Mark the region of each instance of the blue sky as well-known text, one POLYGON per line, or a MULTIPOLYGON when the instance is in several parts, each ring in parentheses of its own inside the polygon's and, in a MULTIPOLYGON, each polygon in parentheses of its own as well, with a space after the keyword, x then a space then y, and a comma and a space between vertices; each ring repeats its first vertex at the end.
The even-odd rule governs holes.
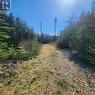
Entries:
POLYGON ((43 24, 43 32, 46 33, 53 34, 54 32, 54 19, 56 16, 58 20, 57 23, 57 33, 61 33, 59 32, 65 28, 68 23, 67 22, 72 16, 73 15, 76 19, 83 11, 87 11, 90 10, 91 6, 91 1, 93 0, 12 0, 12 8, 11 10, 14 15, 21 18, 21 20, 25 21, 27 24, 28 25, 31 27, 33 26, 35 32, 40 33, 40 22, 44 23, 43 24))

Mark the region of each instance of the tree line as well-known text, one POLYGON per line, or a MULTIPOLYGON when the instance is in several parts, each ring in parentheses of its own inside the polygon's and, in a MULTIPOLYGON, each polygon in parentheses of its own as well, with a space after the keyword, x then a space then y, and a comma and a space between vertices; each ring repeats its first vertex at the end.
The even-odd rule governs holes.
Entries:
POLYGON ((26 60, 30 59, 35 56, 39 54, 41 45, 40 43, 46 44, 54 41, 54 36, 42 33, 40 35, 36 33, 33 29, 33 28, 28 27, 27 24, 18 17, 13 16, 13 14, 12 13, 8 14, 4 13, 5 12, 0 12, 0 61, 13 60, 26 60))
POLYGON ((57 36, 49 35, 50 34, 40 33, 42 34, 38 34, 37 38, 38 38, 39 43, 47 44, 53 42, 57 40, 57 36), (56 38, 56 39, 55 40, 55 38, 56 38))
POLYGON ((39 47, 40 47, 37 41, 37 36, 33 29, 29 28, 26 24, 26 23, 22 21, 22 20, 17 17, 14 17, 12 13, 10 14, 9 15, 3 12, 0 12, 0 61, 8 60, 19 59, 26 60, 30 58, 32 58, 32 57, 37 55, 39 51, 39 47))
POLYGON ((95 12, 94 10, 86 13, 82 13, 82 14, 78 20, 79 21, 74 21, 72 20, 70 24, 69 22, 69 25, 65 28, 63 32, 62 31, 57 44, 59 48, 63 48, 61 49, 66 48, 67 50, 67 48, 72 51, 74 51, 75 55, 76 54, 82 59, 87 62, 92 63, 90 64, 95 64, 95 12))

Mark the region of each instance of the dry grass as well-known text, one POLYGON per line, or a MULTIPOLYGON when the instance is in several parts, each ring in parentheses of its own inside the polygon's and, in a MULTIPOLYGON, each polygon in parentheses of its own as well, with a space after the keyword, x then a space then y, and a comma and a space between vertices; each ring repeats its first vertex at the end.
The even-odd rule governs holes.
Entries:
MULTIPOLYGON (((50 62, 48 65, 47 60, 50 57, 56 57, 58 53, 55 47, 50 45, 44 45, 42 48, 40 55, 33 59, 23 63, 21 66, 21 64, 17 64, 17 66, 11 71, 16 73, 15 74, 14 76, 9 76, 3 79, 4 80, 0 79, 0 95, 71 95, 69 94, 63 94, 64 92, 62 91, 64 91, 62 87, 58 87, 57 88, 58 84, 59 83, 55 82, 54 72, 51 70, 50 70, 49 66, 50 62), (9 84, 7 83, 10 82, 9 84)), ((2 72, 2 68, 0 68, 1 73, 2 72)), ((7 69, 12 69, 10 68, 9 68, 7 69)), ((7 72, 8 71, 4 72, 7 73, 7 72)))

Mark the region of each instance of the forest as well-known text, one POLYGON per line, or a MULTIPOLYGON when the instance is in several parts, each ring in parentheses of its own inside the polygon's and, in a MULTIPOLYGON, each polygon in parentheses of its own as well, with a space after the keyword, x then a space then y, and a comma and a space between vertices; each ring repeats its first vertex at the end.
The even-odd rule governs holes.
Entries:
POLYGON ((95 12, 94 11, 90 12, 84 13, 81 15, 79 20, 75 22, 71 21, 69 25, 65 28, 64 32, 62 32, 60 37, 59 38, 58 43, 58 47, 61 48, 66 48, 70 50, 75 53, 75 54, 89 63, 94 64, 95 64, 95 20, 94 22, 95 16, 95 12))
MULTIPOLYGON (((4 13, 0 13, 0 60, 2 61, 7 60, 11 60, 15 59, 20 60, 18 59, 25 60, 26 60, 33 57, 34 56, 38 55, 38 54, 40 51, 40 43, 45 43, 53 42, 54 40, 54 36, 51 36, 47 34, 43 34, 43 33, 40 35, 34 32, 34 31, 31 27, 31 29, 22 21, 18 18, 16 18, 11 14, 8 15, 4 13)), ((60 35, 57 39, 59 39, 55 42, 57 42, 57 46, 62 49, 66 48, 70 50, 76 54, 78 56, 88 62, 92 64, 94 64, 95 62, 95 31, 95 23, 94 21, 95 17, 95 13, 94 11, 90 11, 92 12, 82 13, 83 14, 79 17, 81 18, 77 21, 73 21, 73 19, 71 20, 69 24, 60 35)))
MULTIPOLYGON (((54 24, 55 25, 54 30, 54 35, 52 35, 41 30, 39 34, 34 28, 35 27, 31 27, 24 21, 20 17, 16 17, 13 13, 9 13, 0 11, 0 95, 95 95, 95 0, 94 1, 90 7, 91 7, 89 11, 83 12, 81 13, 77 19, 75 19, 75 15, 71 15, 71 19, 68 18, 69 23, 62 30, 59 34, 56 34, 57 30, 57 17, 54 24)), ((37 17, 34 21, 36 22, 37 17)), ((65 3, 67 2, 66 0, 65 3)))
POLYGON ((9 15, 2 12, 0 14, 0 61, 15 60, 28 60, 32 58, 33 57, 38 55, 40 51, 40 43, 46 43, 50 42, 54 40, 53 37, 54 36, 50 36, 47 34, 43 34, 43 33, 40 35, 34 32, 34 31, 31 27, 31 29, 26 25, 24 21, 22 21, 18 18, 13 16, 13 15, 11 12, 9 15))
POLYGON ((38 53, 39 49, 35 48, 38 47, 38 44, 35 43, 37 43, 36 39, 36 35, 33 30, 34 29, 31 29, 22 21, 18 18, 16 18, 11 14, 8 15, 4 13, 0 13, 0 60, 3 61, 8 60, 23 59, 25 60, 31 58, 29 57, 34 56, 38 53))

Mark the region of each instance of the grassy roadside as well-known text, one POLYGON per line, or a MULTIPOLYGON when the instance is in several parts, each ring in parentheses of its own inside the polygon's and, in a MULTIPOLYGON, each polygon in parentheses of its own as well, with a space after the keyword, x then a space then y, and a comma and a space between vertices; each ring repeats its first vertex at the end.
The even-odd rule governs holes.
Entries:
POLYGON ((55 73, 54 74, 53 70, 51 70, 49 66, 51 64, 48 62, 48 58, 56 59, 55 58, 57 57, 58 53, 55 47, 51 45, 43 45, 40 55, 33 59, 25 62, 22 64, 17 64, 16 66, 12 67, 8 67, 7 69, 5 66, 2 70, 2 68, 0 68, 0 72, 3 72, 4 73, 4 77, 1 79, 0 80, 0 95, 71 95, 69 94, 65 91, 63 85, 62 87, 62 83, 60 86, 60 83, 56 81, 55 76, 54 77, 55 73), (63 94, 64 93, 66 94, 63 94))

